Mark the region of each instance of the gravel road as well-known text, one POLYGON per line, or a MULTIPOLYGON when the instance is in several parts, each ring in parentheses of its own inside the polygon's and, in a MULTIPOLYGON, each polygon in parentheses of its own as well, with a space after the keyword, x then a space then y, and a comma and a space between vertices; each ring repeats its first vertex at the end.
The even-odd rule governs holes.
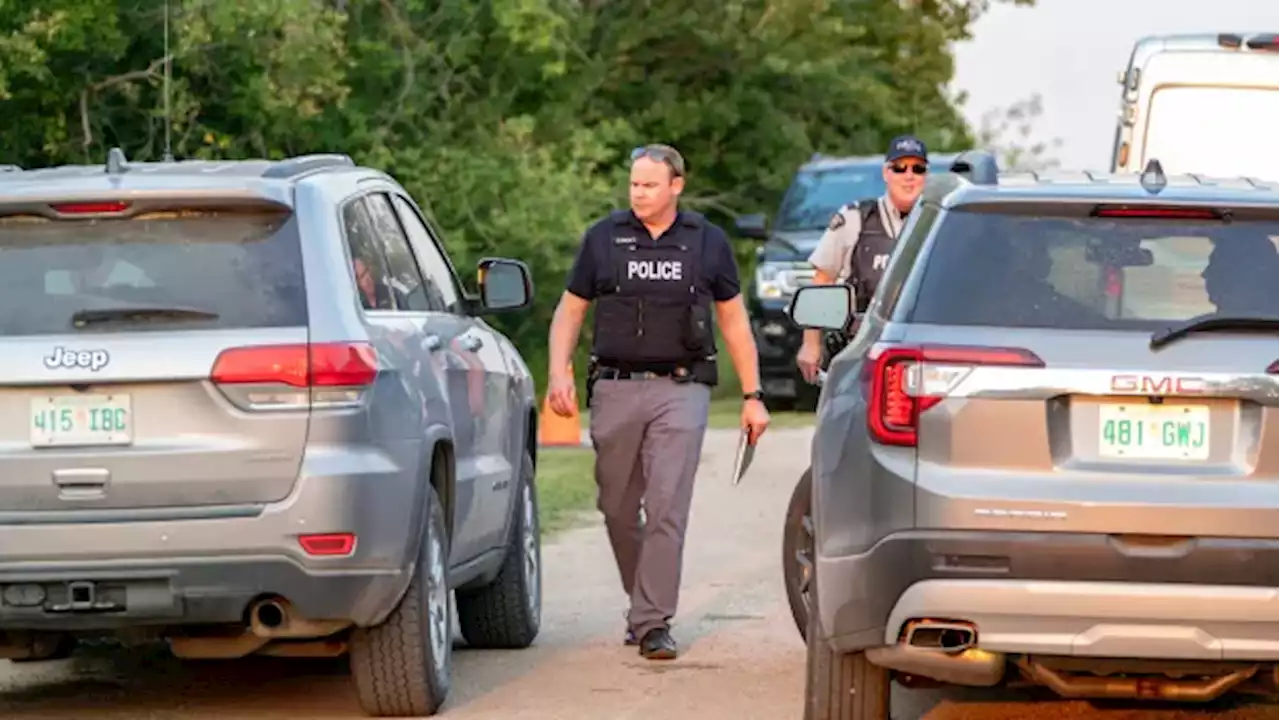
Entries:
MULTIPOLYGON (((685 652, 674 663, 648 663, 620 643, 625 606, 602 527, 592 518, 587 526, 566 533, 545 547, 545 615, 543 631, 535 647, 517 652, 458 651, 454 672, 454 687, 443 717, 457 720, 624 720, 659 717, 668 720, 801 720, 804 650, 789 616, 781 584, 780 561, 781 519, 791 488, 806 464, 811 431, 778 429, 768 433, 742 486, 728 483, 736 437, 732 432, 714 431, 709 435, 688 538, 681 609, 673 633, 685 652)), ((254 720, 360 718, 342 662, 262 659, 235 663, 178 663, 161 652, 95 651, 64 661, 23 667, 0 661, 0 717, 12 720, 39 718, 161 720, 203 718, 254 720)), ((1222 705, 1207 709, 1160 710, 1151 706, 1069 703, 1040 694, 1007 692, 992 694, 894 689, 895 720, 1053 720, 1060 718, 1159 720, 1258 720, 1277 717, 1276 704, 1222 705)))

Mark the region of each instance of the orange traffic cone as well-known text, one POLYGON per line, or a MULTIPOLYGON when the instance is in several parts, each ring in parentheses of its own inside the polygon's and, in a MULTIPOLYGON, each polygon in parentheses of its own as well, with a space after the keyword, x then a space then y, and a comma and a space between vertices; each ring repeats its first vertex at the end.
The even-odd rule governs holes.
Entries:
MULTIPOLYGON (((545 395, 539 419, 539 444, 545 446, 578 446, 582 444, 580 415, 576 403, 572 409, 570 416, 564 417, 554 412, 550 407, 548 399, 545 395)), ((568 373, 573 377, 572 365, 568 373)))

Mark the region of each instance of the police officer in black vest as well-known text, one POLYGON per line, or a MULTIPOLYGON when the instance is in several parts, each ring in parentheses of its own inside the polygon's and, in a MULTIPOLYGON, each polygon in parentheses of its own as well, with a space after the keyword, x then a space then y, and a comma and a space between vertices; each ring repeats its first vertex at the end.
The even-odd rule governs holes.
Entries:
MULTIPOLYGON (((927 151, 924 143, 914 136, 904 135, 896 138, 890 143, 882 171, 886 186, 886 192, 878 199, 844 205, 834 216, 808 261, 815 267, 814 284, 847 283, 854 289, 857 313, 863 313, 875 293, 907 216, 923 191, 927 170, 927 151)), ((821 330, 806 330, 796 361, 806 381, 813 382, 821 363, 821 330)))
POLYGON ((639 645, 640 655, 652 659, 674 659, 678 648, 669 633, 669 623, 676 612, 685 533, 713 386, 718 383, 713 328, 713 310, 743 389, 742 424, 755 442, 770 420, 762 402, 755 344, 740 291, 737 266, 726 233, 701 215, 676 206, 685 181, 684 161, 675 149, 661 144, 636 148, 631 157, 630 210, 615 211, 591 226, 586 232, 551 326, 548 402, 554 412, 569 416, 577 405, 569 364, 589 304, 595 301, 594 346, 587 379, 590 435, 597 454, 595 470, 598 498, 625 592, 630 597, 626 643, 639 645))

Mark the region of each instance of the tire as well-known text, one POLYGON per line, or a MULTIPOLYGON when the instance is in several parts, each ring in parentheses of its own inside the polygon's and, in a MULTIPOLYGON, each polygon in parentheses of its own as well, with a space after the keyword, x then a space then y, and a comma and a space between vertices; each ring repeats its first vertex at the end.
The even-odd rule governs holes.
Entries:
POLYGON ((451 683, 452 629, 447 579, 449 544, 442 508, 434 487, 429 487, 426 525, 422 547, 410 584, 397 606, 382 624, 369 628, 358 628, 352 634, 349 653, 351 669, 360 706, 367 715, 378 717, 422 717, 436 714, 448 695, 451 683))
POLYGON ((888 671, 870 663, 862 652, 837 654, 823 638, 818 625, 818 613, 810 613, 807 635, 806 691, 804 720, 889 720, 890 676, 888 671))
POLYGON ((810 613, 813 563, 813 531, 811 507, 812 470, 808 469, 801 477, 793 492, 785 515, 782 552, 783 577, 788 604, 798 631, 803 639, 807 636, 808 617, 810 613))
POLYGON ((482 648, 522 649, 531 645, 539 633, 541 614, 541 556, 539 515, 532 459, 526 451, 523 459, 504 562, 493 583, 477 590, 457 594, 458 614, 461 633, 471 647, 482 648))

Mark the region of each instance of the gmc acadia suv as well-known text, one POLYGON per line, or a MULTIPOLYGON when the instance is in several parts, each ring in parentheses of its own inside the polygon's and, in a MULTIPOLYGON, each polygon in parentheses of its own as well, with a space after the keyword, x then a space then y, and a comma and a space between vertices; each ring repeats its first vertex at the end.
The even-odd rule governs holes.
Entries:
MULTIPOLYGON (((876 294, 847 346, 832 359, 820 396, 810 478, 812 579, 807 586, 808 720, 885 720, 891 678, 991 687, 1019 677, 1065 696, 1205 701, 1234 690, 1275 694, 1278 652, 1277 529, 1277 221, 1277 184, 1258 180, 1166 176, 1155 161, 1140 175, 1000 175, 988 154, 962 155, 951 172, 930 179, 876 294)), ((810 285, 795 294, 789 313, 799 326, 842 331, 852 318, 847 287, 810 285)))

